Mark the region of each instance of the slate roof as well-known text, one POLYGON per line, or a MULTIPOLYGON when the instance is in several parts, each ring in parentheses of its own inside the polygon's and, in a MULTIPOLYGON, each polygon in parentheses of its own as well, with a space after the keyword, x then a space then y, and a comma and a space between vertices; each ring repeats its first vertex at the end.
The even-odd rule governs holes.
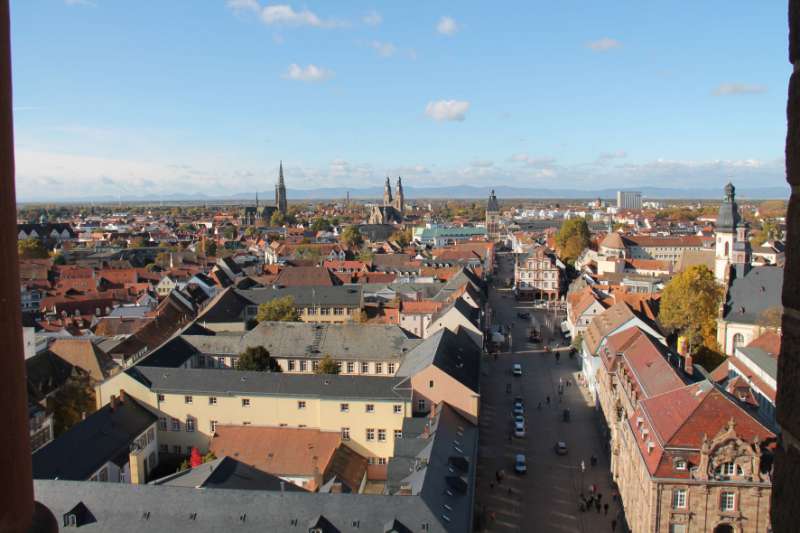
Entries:
POLYGON ((425 498, 356 494, 332 494, 247 490, 197 490, 165 486, 38 480, 34 482, 35 498, 50 509, 58 519, 80 503, 86 507, 94 520, 81 525, 81 531, 112 531, 120 533, 140 533, 144 530, 195 533, 216 533, 220 531, 259 532, 305 531, 321 517, 343 532, 383 532, 386 525, 396 520, 412 531, 424 530, 430 533, 462 533, 471 529, 471 506, 448 523, 441 519, 441 504, 435 507, 425 498), (358 521, 359 529, 352 528, 353 521, 358 521))
POLYGON ((292 483, 283 481, 278 477, 262 471, 233 458, 228 456, 224 456, 203 464, 150 482, 149 484, 174 487, 205 489, 227 489, 273 491, 307 492, 302 488, 292 483))
POLYGON ((126 370, 127 373, 155 392, 181 394, 185 393, 227 395, 280 396, 293 396, 307 398, 343 398, 405 401, 411 398, 411 390, 401 385, 403 378, 366 375, 351 376, 335 375, 295 374, 230 370, 147 367, 138 365, 126 370))
POLYGON ((758 323, 763 312, 771 308, 778 308, 782 306, 781 296, 784 272, 783 268, 772 266, 751 267, 743 276, 734 274, 727 292, 723 315, 723 319, 729 322, 752 324, 758 323))
POLYGON ((780 351, 781 341, 781 337, 778 333, 771 331, 767 331, 745 347, 738 347, 736 352, 740 352, 776 381, 777 373, 778 358, 780 351))
POLYGON ((463 328, 459 327, 457 335, 446 328, 439 330, 407 354, 396 375, 409 377, 414 375, 431 365, 436 366, 474 392, 479 393, 480 369, 480 359, 481 351, 463 328))
POLYGON ((113 409, 110 403, 96 411, 51 442, 35 452, 32 457, 34 479, 86 480, 108 461, 114 460, 122 455, 127 459, 130 446, 134 439, 157 421, 157 417, 129 396, 119 400, 113 409))

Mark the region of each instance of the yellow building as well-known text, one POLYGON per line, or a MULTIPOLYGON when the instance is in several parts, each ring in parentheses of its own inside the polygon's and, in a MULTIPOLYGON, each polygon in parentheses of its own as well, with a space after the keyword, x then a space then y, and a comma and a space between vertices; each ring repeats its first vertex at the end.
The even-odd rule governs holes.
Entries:
POLYGON ((101 407, 122 390, 152 410, 159 418, 158 440, 161 452, 186 454, 192 446, 207 452, 216 424, 318 429, 324 431, 337 431, 353 450, 366 457, 379 460, 393 457, 395 438, 402 437, 403 419, 412 415, 412 393, 409 383, 399 377, 321 375, 289 375, 278 373, 136 366, 106 381, 97 387, 97 404, 101 407))

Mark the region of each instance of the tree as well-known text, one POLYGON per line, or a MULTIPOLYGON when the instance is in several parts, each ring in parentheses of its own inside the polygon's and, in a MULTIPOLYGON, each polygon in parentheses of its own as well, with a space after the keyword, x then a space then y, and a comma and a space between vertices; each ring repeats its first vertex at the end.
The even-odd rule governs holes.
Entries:
POLYGON ((272 357, 267 349, 262 346, 247 347, 239 356, 237 369, 241 370, 267 372, 282 372, 279 363, 272 357))
POLYGON ((556 243, 562 259, 571 264, 577 259, 590 242, 590 232, 586 220, 582 218, 576 218, 563 221, 561 226, 555 237, 556 243))
POLYGON ((579 332, 573 339, 571 344, 571 348, 576 350, 577 351, 583 350, 582 349, 582 341, 583 341, 581 332, 580 334, 579 332))
POLYGON ((282 226, 286 223, 286 219, 282 212, 275 210, 270 218, 270 226, 277 227, 282 226))
POLYGON ((76 370, 55 394, 48 399, 48 411, 53 412, 54 424, 54 436, 58 436, 82 420, 84 416, 93 413, 96 409, 95 390, 91 383, 88 373, 76 370))
POLYGON ((41 242, 34 238, 27 239, 18 241, 18 254, 21 259, 43 259, 48 257, 48 253, 41 242))
POLYGON ((373 251, 367 248, 363 248, 360 252, 358 256, 358 260, 367 263, 371 263, 373 260, 375 255, 373 251))
POLYGON ((142 248, 146 246, 147 242, 145 238, 141 236, 138 236, 131 239, 129 246, 131 248, 142 248))
POLYGON ((244 236, 247 237, 251 237, 255 235, 256 233, 255 228, 251 227, 247 227, 244 232, 244 236))
POLYGON ((284 296, 286 297, 275 298, 259 305, 256 319, 258 322, 267 321, 281 321, 294 322, 299 321, 299 314, 294 304, 294 300, 292 296, 284 296))
POLYGON ((59 253, 58 253, 53 256, 53 264, 61 266, 62 265, 66 265, 66 259, 63 254, 59 253))
POLYGON ((311 230, 316 232, 323 231, 330 231, 331 227, 331 223, 326 219, 324 217, 320 217, 313 221, 310 227, 311 230))
POLYGON ((320 361, 315 373, 320 374, 339 374, 340 370, 339 366, 333 359, 330 355, 325 355, 320 361))
POLYGON ((395 232, 389 239, 396 242, 402 248, 407 247, 411 242, 412 238, 411 229, 410 228, 395 232))
POLYGON ((225 227, 223 231, 223 235, 226 240, 234 240, 236 237, 237 232, 235 227, 231 225, 229 225, 225 227))
POLYGON ((217 254, 217 245, 215 241, 211 241, 207 240, 200 247, 202 251, 206 257, 215 257, 217 254))
POLYGON ((357 226, 355 225, 350 225, 342 232, 341 237, 341 242, 350 248, 359 248, 363 242, 363 238, 357 226))
POLYGON ((690 354, 697 354, 702 347, 716 351, 716 319, 719 307, 724 291, 717 282, 712 271, 703 265, 696 265, 675 276, 667 285, 663 291, 660 303, 659 319, 662 325, 686 338, 690 354))

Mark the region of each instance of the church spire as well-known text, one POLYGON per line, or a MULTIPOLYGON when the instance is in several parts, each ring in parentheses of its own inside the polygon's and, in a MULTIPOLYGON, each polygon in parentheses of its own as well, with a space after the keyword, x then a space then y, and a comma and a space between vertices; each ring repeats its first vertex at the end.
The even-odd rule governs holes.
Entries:
POLYGON ((397 181, 395 199, 395 208, 401 213, 403 213, 404 207, 404 195, 401 177, 398 176, 397 181))
POLYGON ((383 200, 383 206, 391 206, 393 203, 392 193, 391 188, 390 179, 387 175, 385 182, 383 200))
POLYGON ((287 200, 283 169, 281 159, 279 167, 279 173, 278 182, 275 187, 275 205, 278 211, 285 215, 287 211, 287 200))

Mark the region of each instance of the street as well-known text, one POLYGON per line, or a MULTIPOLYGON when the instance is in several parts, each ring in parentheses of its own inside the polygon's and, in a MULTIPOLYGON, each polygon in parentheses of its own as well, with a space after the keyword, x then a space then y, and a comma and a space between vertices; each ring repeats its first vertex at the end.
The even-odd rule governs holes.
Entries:
POLYGON ((512 328, 511 352, 500 352, 497 358, 489 357, 483 367, 481 381, 480 443, 476 503, 479 529, 489 531, 533 531, 602 532, 611 531, 612 519, 623 522, 616 514, 621 510, 612 497, 607 451, 600 436, 599 417, 578 379, 580 365, 578 357, 570 358, 566 347, 560 350, 560 360, 551 352, 546 352, 542 346, 559 342, 564 345, 560 332, 560 320, 550 311, 533 308, 531 302, 516 302, 510 289, 502 289, 502 280, 513 276, 513 254, 498 254, 498 272, 490 292, 490 304, 494 312, 493 324, 509 324, 512 328), (521 438, 513 437, 512 400, 522 396, 525 406, 526 436, 521 438), (601 502, 610 504, 607 516, 602 507, 584 512, 579 509, 580 495, 589 496, 592 483, 602 495, 601 502), (516 317, 519 311, 528 311, 540 323, 543 345, 527 342, 530 321, 516 317), (527 474, 514 473, 514 457, 521 453, 527 456, 527 474), (558 440, 567 443, 567 455, 556 455, 554 448, 558 440), (523 376, 512 376, 511 368, 513 363, 522 363, 523 376), (564 408, 570 409, 570 421, 563 421, 564 408), (596 466, 590 465, 592 455, 598 457, 596 466), (559 382, 563 388, 563 395, 559 395, 559 382))

